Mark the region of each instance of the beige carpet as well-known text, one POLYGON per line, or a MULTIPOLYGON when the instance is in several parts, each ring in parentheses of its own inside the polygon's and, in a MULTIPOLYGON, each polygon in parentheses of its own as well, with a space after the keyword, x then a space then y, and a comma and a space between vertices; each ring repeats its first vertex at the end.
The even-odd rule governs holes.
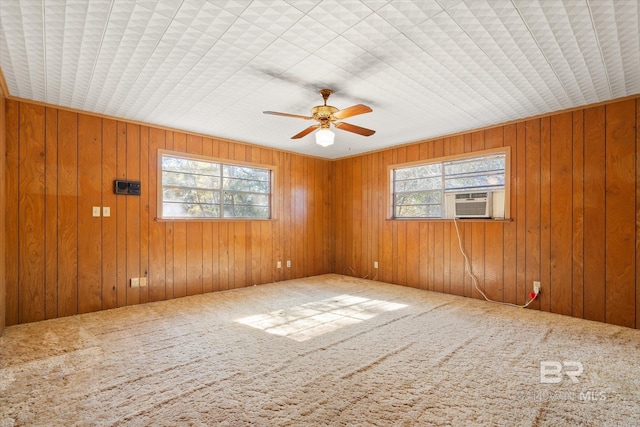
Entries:
MULTIPOLYGON (((598 425, 623 426, 640 424, 640 331, 523 309, 506 307, 474 300, 335 275, 327 275, 10 327, 0 339, 0 426, 29 425, 270 425, 402 425, 598 425), (580 362, 584 370, 575 383, 565 374, 560 383, 541 383, 540 363, 580 362)), ((569 363, 562 370, 577 372, 579 365, 569 363)), ((561 377, 545 371, 545 381, 561 377)))

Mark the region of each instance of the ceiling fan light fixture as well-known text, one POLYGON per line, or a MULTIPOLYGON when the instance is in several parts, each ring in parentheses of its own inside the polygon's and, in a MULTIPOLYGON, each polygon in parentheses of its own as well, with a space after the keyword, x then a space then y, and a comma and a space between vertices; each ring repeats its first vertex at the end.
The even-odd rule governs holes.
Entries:
POLYGON ((325 128, 321 128, 323 129, 318 130, 315 135, 317 144, 323 147, 328 147, 334 143, 335 133, 330 130, 325 128))

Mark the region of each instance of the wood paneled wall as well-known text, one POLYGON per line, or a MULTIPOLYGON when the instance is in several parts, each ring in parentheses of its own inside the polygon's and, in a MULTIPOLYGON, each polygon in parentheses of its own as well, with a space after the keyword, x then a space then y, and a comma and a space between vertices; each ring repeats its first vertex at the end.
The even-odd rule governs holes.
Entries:
MULTIPOLYGON (((6 148, 5 137, 6 132, 5 117, 5 100, 6 96, 3 90, 3 84, 0 84, 0 175, 3 178, 0 184, 0 336, 5 328, 6 273, 5 262, 5 248, 6 244, 5 231, 6 199, 5 193, 7 188, 4 183, 5 171, 5 152, 6 148)), ((0 69, 0 83, 3 79, 2 71, 0 69)))
POLYGON ((465 274, 454 225, 451 221, 410 221, 388 220, 387 165, 503 146, 511 146, 511 222, 459 222, 462 241, 482 290, 494 300, 523 304, 534 280, 541 280, 542 294, 530 307, 546 311, 636 328, 640 327, 640 161, 639 143, 640 97, 519 122, 476 132, 423 142, 340 160, 333 164, 336 272, 377 278, 387 282, 477 298, 481 297, 465 274), (374 261, 379 261, 379 270, 373 270, 374 261))
POLYGON ((271 149, 209 138, 8 99, 6 103, 7 154, 6 158, 7 224, 6 319, 8 325, 41 320, 116 307, 333 272, 333 223, 330 218, 331 207, 330 162, 271 149), (275 166, 274 220, 264 221, 156 222, 156 169, 158 148, 163 148, 213 157, 275 166), (113 195, 113 182, 116 178, 142 181, 141 197, 113 195), (111 217, 92 217, 92 206, 110 206, 111 217), (148 277, 148 287, 130 288, 129 278, 148 277), (283 269, 276 269, 277 260, 282 260, 283 269), (291 260, 292 268, 286 268, 286 260, 291 260))

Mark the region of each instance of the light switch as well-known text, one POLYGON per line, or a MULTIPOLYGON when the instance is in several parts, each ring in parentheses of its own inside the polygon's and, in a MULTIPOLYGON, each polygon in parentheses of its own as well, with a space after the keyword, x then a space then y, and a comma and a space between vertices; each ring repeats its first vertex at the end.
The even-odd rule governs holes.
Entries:
POLYGON ((103 208, 103 217, 110 217, 110 207, 106 206, 104 207, 103 208))
POLYGON ((94 206, 93 209, 93 217, 100 217, 100 214, 101 210, 99 206, 94 206))

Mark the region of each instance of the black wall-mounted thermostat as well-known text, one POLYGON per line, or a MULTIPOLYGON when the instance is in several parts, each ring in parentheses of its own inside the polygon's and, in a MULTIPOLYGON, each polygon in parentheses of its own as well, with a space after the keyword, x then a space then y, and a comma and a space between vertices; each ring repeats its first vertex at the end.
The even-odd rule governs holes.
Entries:
POLYGON ((114 180, 114 194, 135 195, 141 195, 141 185, 139 181, 114 180))

